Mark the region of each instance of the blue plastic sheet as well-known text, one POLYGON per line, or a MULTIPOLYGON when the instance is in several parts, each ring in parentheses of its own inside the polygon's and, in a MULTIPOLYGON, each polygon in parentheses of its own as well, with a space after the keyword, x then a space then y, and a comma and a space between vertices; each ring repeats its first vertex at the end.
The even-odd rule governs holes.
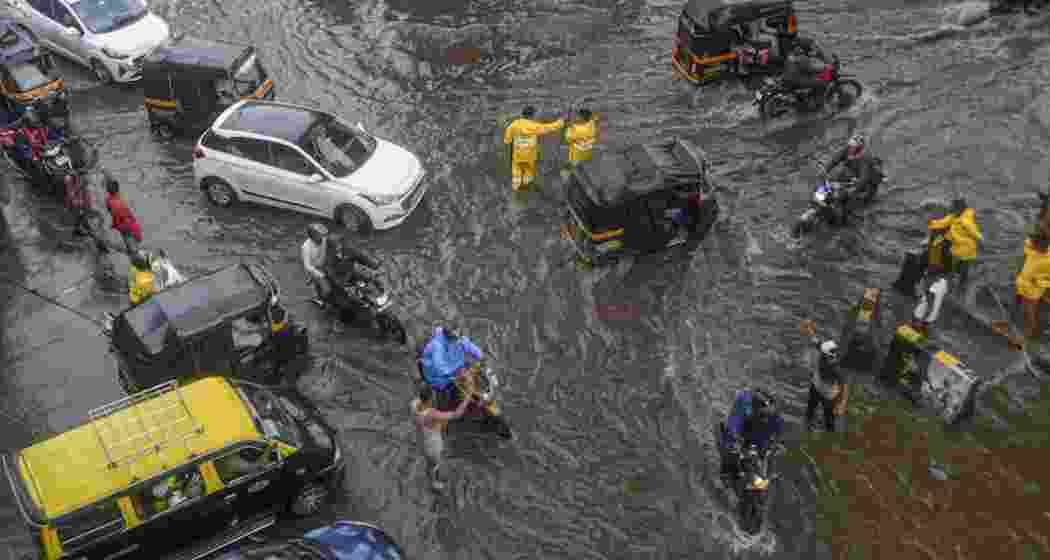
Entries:
POLYGON ((422 360, 424 377, 427 383, 437 389, 444 389, 453 382, 458 370, 467 365, 467 355, 479 360, 483 357, 479 348, 466 337, 461 337, 453 343, 446 337, 443 329, 439 327, 435 329, 432 337, 423 350, 422 360))

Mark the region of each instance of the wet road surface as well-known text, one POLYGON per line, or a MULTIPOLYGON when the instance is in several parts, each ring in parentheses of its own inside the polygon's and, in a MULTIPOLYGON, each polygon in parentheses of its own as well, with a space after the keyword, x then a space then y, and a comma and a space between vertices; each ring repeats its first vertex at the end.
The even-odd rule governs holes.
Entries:
MULTIPOLYGON (((63 63, 78 128, 101 150, 102 165, 119 179, 151 247, 164 248, 184 272, 199 273, 243 259, 267 263, 313 337, 313 365, 299 385, 342 431, 350 457, 345 493, 323 518, 286 524, 278 532, 294 535, 335 517, 378 523, 415 558, 577 558, 813 557, 812 491, 790 472, 775 494, 769 530, 755 540, 739 536, 718 473, 711 429, 727 412, 735 390, 751 384, 768 387, 785 399, 789 423, 797 424, 805 403, 807 373, 799 367, 798 320, 814 317, 828 336, 840 331, 845 309, 869 286, 889 286, 903 252, 923 240, 925 218, 957 192, 969 198, 985 231, 984 255, 1020 254, 1021 231, 1032 212, 1031 190, 1046 185, 1050 109, 1047 20, 996 19, 969 25, 982 5, 932 2, 820 2, 800 9, 799 26, 839 57, 867 88, 862 103, 833 119, 801 118, 763 124, 756 116, 749 91, 734 83, 694 92, 673 80, 668 59, 681 1, 469 2, 235 0, 227 3, 157 2, 153 7, 181 32, 251 42, 261 49, 281 100, 318 106, 348 117, 424 156, 432 185, 425 201, 404 226, 360 240, 360 246, 381 258, 412 338, 444 319, 457 322, 487 353, 503 379, 503 405, 519 436, 511 443, 452 438, 450 490, 442 497, 429 491, 408 408, 415 373, 409 349, 384 346, 333 325, 310 306, 297 255, 309 217, 261 207, 214 208, 192 183, 191 139, 165 143, 150 138, 136 86, 98 86, 85 71, 63 63), (578 272, 558 234, 565 212, 552 174, 546 196, 512 201, 507 174, 497 163, 498 119, 531 103, 552 118, 575 102, 601 114, 603 150, 680 135, 707 149, 723 193, 723 219, 694 255, 640 259, 600 271, 578 272), (873 150, 886 161, 891 184, 854 227, 792 242, 787 234, 818 176, 812 167, 857 128, 868 130, 873 150), (609 304, 633 306, 639 317, 604 321, 595 310, 609 304)), ((0 341, 0 432, 6 448, 76 425, 89 409, 122 396, 96 324, 1 283, 5 330, 0 341)), ((126 295, 107 289, 89 248, 73 241, 57 204, 14 182, 2 274, 94 318, 123 306, 126 295)), ((940 334, 976 371, 989 374, 1006 357, 1002 345, 950 318, 940 334)), ((31 551, 6 491, 0 491, 5 543, 15 555, 31 551)), ((1001 286, 1011 281, 1007 268, 991 264, 977 274, 1001 286)), ((545 139, 545 170, 560 162, 554 139, 545 139)))

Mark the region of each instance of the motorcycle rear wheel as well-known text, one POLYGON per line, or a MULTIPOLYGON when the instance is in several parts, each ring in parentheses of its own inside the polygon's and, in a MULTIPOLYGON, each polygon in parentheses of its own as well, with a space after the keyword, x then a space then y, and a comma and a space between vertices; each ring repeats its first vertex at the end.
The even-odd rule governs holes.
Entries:
POLYGON ((405 328, 397 318, 388 313, 380 313, 375 317, 376 324, 381 336, 404 345, 407 341, 407 334, 405 328))
POLYGON ((786 114, 792 110, 794 106, 794 102, 787 95, 777 93, 771 96, 762 101, 760 109, 763 116, 767 118, 778 118, 786 114))
POLYGON ((863 93, 863 88, 861 84, 855 80, 849 79, 833 83, 825 93, 824 100, 824 107, 831 112, 836 112, 847 109, 860 99, 863 93))

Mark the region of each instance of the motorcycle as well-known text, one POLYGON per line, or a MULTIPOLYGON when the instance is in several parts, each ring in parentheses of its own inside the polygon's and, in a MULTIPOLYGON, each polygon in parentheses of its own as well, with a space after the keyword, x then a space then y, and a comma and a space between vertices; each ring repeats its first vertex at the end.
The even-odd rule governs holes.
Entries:
POLYGON ((851 105, 863 95, 863 86, 852 75, 841 73, 841 64, 837 56, 833 56, 833 61, 819 78, 827 84, 820 90, 809 88, 797 89, 789 86, 785 79, 767 78, 762 86, 755 93, 754 105, 758 106, 762 115, 766 118, 777 118, 792 110, 799 111, 814 111, 824 108, 830 108, 834 111, 840 111, 851 105))
MULTIPOLYGON (((737 509, 741 529, 752 536, 761 532, 764 524, 770 484, 780 476, 771 472, 770 463, 772 458, 783 453, 785 449, 782 444, 775 442, 763 450, 752 444, 743 449, 720 449, 722 453, 734 452, 738 454, 740 467, 735 477, 723 474, 726 484, 736 495, 738 500, 737 509)), ((725 440, 727 428, 724 422, 719 425, 721 442, 725 440)))
POLYGON ((815 187, 809 206, 798 219, 792 229, 793 236, 797 238, 814 230, 820 222, 832 225, 841 225, 848 217, 854 206, 871 203, 877 195, 879 187, 887 177, 882 170, 882 160, 875 157, 876 179, 872 187, 866 193, 857 193, 856 180, 836 181, 831 179, 825 169, 821 167, 822 178, 815 187))
MULTIPOLYGON (((467 364, 455 377, 453 396, 445 403, 441 403, 440 409, 445 411, 454 410, 458 407, 464 394, 473 390, 479 397, 467 406, 463 416, 450 422, 458 428, 466 427, 471 430, 483 433, 493 433, 504 439, 512 439, 513 433, 509 424, 503 417, 497 400, 500 383, 496 374, 486 365, 479 361, 474 361, 469 358, 467 364)), ((417 367, 421 383, 427 384, 423 368, 422 347, 417 354, 417 367)))
MULTIPOLYGON (((390 310, 394 302, 388 290, 375 278, 351 278, 342 271, 350 260, 345 254, 341 244, 336 243, 329 269, 329 276, 332 286, 332 293, 328 299, 328 308, 334 310, 342 321, 353 324, 367 323, 376 330, 380 337, 403 344, 407 343, 407 332, 402 323, 390 310)), ((370 268, 376 269, 379 265, 375 263, 370 268)))
POLYGON ((753 445, 741 451, 741 468, 740 475, 735 482, 735 490, 739 499, 738 508, 739 521, 742 530, 751 535, 759 534, 764 526, 770 485, 773 481, 779 478, 778 474, 771 473, 770 464, 772 458, 783 452, 783 447, 777 444, 764 451, 753 445))

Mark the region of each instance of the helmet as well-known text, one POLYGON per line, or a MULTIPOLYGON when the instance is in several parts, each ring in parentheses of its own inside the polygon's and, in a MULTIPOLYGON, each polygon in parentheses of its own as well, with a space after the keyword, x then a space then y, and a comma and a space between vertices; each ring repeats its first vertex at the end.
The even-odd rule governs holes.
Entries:
POLYGON ((866 137, 861 133, 855 133, 850 138, 847 145, 847 155, 848 159, 853 160, 860 159, 864 153, 866 145, 866 137))
POLYGON ((328 230, 323 224, 317 223, 311 223, 307 228, 308 235, 312 237, 316 235, 317 236, 324 237, 328 235, 328 230))
POLYGON ((840 358, 839 347, 835 341, 830 340, 823 342, 820 346, 821 358, 828 363, 837 364, 840 358))
POLYGON ((530 118, 534 117, 537 111, 535 107, 530 105, 525 107, 522 112, 522 116, 526 118, 530 118))
POLYGON ((952 205, 951 212, 954 214, 959 214, 963 212, 968 206, 967 202, 963 197, 958 197, 952 201, 952 205))
POLYGON ((752 393, 752 406, 756 415, 772 415, 776 413, 776 401, 772 395, 762 390, 754 390, 752 393))
POLYGON ((456 340, 460 338, 460 335, 457 328, 451 325, 443 325, 441 328, 444 333, 445 337, 450 340, 456 340))
POLYGON ((140 269, 144 269, 149 267, 150 263, 149 253, 142 249, 140 249, 131 255, 131 262, 135 267, 140 269))

